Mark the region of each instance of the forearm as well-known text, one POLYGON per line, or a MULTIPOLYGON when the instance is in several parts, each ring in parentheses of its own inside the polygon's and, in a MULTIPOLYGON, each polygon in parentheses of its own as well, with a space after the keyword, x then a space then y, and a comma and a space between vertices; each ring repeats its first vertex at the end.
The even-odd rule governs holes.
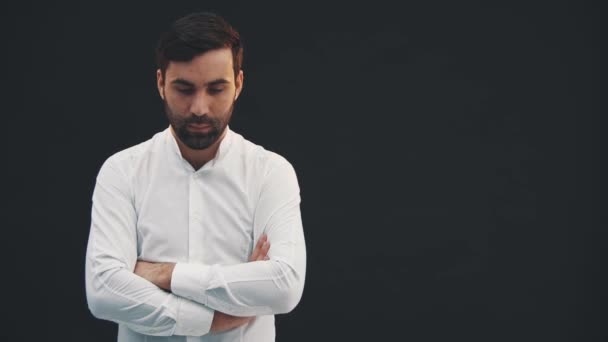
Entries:
POLYGON ((93 196, 91 227, 86 255, 85 276, 87 301, 92 314, 97 317, 127 325, 133 330, 146 335, 202 335, 207 333, 213 317, 213 311, 204 306, 166 292, 132 272, 137 260, 137 235, 136 231, 137 215, 133 205, 132 194, 126 177, 115 169, 108 160, 100 171, 93 196))
POLYGON ((262 315, 287 313, 295 307, 301 298, 304 284, 306 261, 303 240, 301 246, 293 246, 296 250, 296 257, 291 260, 271 256, 270 260, 223 266, 219 265, 184 264, 178 263, 174 269, 171 289, 173 293, 187 298, 219 311, 238 316, 262 315))
POLYGON ((213 309, 238 316, 274 314, 287 313, 295 307, 301 298, 304 285, 306 265, 306 249, 301 217, 299 189, 293 168, 286 162, 282 162, 268 173, 257 204, 254 216, 254 227, 259 229, 258 235, 266 234, 271 247, 268 253, 269 260, 230 265, 177 264, 173 272, 171 283, 172 292, 208 306, 213 309))
POLYGON ((160 336, 179 335, 202 335, 209 332, 213 314, 212 310, 202 305, 163 291, 149 282, 126 269, 118 267, 103 269, 93 267, 91 259, 87 259, 86 278, 87 299, 90 310, 95 317, 112 321, 126 325, 133 330, 143 334, 160 336))
MULTIPOLYGON (((287 162, 282 162, 268 173, 256 206, 253 222, 255 240, 266 235, 271 246, 268 254, 269 260, 265 260, 233 265, 213 265, 178 263, 173 270, 170 288, 173 293, 205 305, 212 309, 236 316, 251 316, 286 313, 292 310, 300 300, 304 285, 306 262, 305 242, 299 205, 300 201, 299 189, 293 168, 287 162)), ((163 282, 155 280, 157 276, 151 276, 152 281, 158 286, 163 287, 163 282)))

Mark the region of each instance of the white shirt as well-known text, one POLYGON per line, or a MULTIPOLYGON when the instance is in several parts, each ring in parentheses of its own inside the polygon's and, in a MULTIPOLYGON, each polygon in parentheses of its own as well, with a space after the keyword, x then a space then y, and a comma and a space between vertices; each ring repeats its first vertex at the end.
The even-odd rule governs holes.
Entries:
POLYGON ((247 140, 228 128, 215 157, 197 171, 182 157, 176 141, 169 128, 156 134, 149 140, 119 152, 107 159, 99 171, 92 200, 91 227, 86 258, 86 291, 89 308, 95 317, 119 323, 118 341, 275 341, 274 314, 290 312, 300 300, 304 285, 306 262, 305 243, 300 212, 300 193, 295 171, 286 159, 247 140), (138 259, 154 262, 177 262, 172 276, 171 292, 166 292, 132 272, 138 259), (257 316, 253 321, 243 326, 218 334, 209 333, 214 310, 237 316, 257 316), (247 262, 255 244, 264 232, 271 244, 267 261, 247 262))

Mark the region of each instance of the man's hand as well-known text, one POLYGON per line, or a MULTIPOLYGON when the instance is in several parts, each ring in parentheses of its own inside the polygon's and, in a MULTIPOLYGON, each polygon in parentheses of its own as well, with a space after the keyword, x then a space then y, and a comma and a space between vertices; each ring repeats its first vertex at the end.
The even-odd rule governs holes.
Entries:
MULTIPOLYGON (((151 282, 160 288, 165 290, 170 291, 171 287, 171 278, 175 263, 160 263, 138 260, 135 266, 134 273, 151 282)), ((270 260, 267 254, 270 248, 270 243, 267 238, 266 234, 263 234, 258 241, 249 259, 250 262, 255 261, 270 260)))
POLYGON ((247 324, 256 317, 240 317, 228 315, 223 313, 219 311, 215 311, 210 331, 212 333, 217 333, 222 332, 247 324))
POLYGON ((254 261, 269 260, 269 258, 267 254, 270 248, 270 243, 267 238, 267 234, 262 234, 262 235, 258 241, 249 259, 250 262, 254 261))
POLYGON ((158 287, 167 291, 170 291, 171 287, 171 278, 175 263, 156 263, 139 260, 136 264, 134 271, 135 274, 151 282, 158 287))
MULTIPOLYGON (((138 260, 134 269, 134 273, 147 280, 164 290, 170 291, 171 287, 171 278, 175 263, 160 263, 138 260)), ((256 317, 240 317, 229 315, 215 310, 211 328, 211 333, 218 333, 238 327, 248 323, 256 317)), ((270 247, 270 243, 267 238, 266 234, 263 234, 258 241, 249 259, 249 262, 269 260, 268 253, 270 247)))
MULTIPOLYGON (((240 317, 229 315, 215 310, 210 332, 217 333, 228 330, 247 324, 252 321, 256 317, 240 317)), ((270 243, 267 239, 266 234, 263 234, 258 241, 249 259, 249 262, 265 260, 269 260, 267 254, 270 247, 270 243)))

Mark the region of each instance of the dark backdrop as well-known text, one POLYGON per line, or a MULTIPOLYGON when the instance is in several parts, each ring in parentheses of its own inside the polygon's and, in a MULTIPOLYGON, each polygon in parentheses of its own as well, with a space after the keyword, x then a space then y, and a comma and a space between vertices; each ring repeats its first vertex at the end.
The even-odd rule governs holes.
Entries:
POLYGON ((580 1, 441 1, 408 2, 398 6, 386 1, 334 4, 328 1, 267 3, 145 2, 6 3, 2 4, 3 190, 3 334, 16 340, 114 341, 116 325, 93 318, 87 308, 84 289, 84 257, 90 221, 90 200, 96 174, 103 161, 115 152, 145 140, 167 125, 155 87, 154 48, 159 35, 174 19, 195 10, 216 10, 234 24, 245 38, 245 86, 231 127, 251 140, 285 156, 296 167, 300 183, 309 263, 303 300, 291 314, 277 316, 277 341, 388 340, 417 341, 607 341, 605 208, 601 96, 600 65, 605 48, 598 6, 580 1))

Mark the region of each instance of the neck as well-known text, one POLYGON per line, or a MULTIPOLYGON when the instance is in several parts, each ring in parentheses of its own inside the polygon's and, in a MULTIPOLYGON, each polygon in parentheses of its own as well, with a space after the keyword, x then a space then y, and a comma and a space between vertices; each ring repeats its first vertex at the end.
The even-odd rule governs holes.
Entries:
POLYGON ((228 130, 228 127, 226 127, 219 138, 210 146, 205 149, 193 149, 187 146, 179 139, 171 126, 170 129, 171 133, 177 142, 180 151, 183 158, 191 164, 196 171, 203 166, 207 162, 215 158, 221 142, 224 138, 228 130))

